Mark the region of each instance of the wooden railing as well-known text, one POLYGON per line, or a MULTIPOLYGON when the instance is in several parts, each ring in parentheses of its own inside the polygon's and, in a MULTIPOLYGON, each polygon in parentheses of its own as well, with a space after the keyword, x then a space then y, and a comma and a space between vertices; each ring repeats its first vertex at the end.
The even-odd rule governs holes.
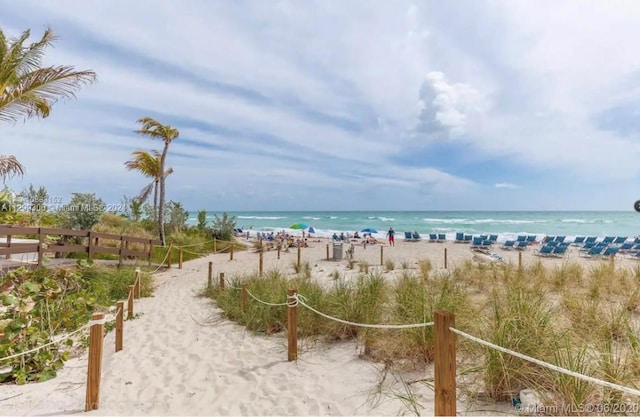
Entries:
POLYGON ((6 236, 6 242, 0 242, 0 256, 5 255, 6 259, 15 254, 37 253, 37 265, 41 267, 44 254, 50 253, 60 254, 69 253, 88 253, 88 259, 94 259, 97 254, 107 254, 118 255, 119 265, 127 258, 146 259, 150 264, 154 245, 161 245, 161 240, 93 232, 93 231, 52 228, 9 226, 0 226, 0 237, 6 236), (25 237, 34 236, 37 242, 12 242, 12 237, 25 237), (75 237, 86 238, 86 244, 72 244, 67 242, 69 237, 75 237), (60 236, 60 241, 52 243, 47 243, 49 236, 60 236), (133 250, 132 243, 142 246, 142 250, 133 250), (104 246, 105 241, 111 241, 112 245, 104 246))

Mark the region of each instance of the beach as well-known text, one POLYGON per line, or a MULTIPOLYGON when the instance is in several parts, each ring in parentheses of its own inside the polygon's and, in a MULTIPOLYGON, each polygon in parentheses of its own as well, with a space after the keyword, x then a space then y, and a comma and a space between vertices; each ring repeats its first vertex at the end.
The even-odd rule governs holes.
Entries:
MULTIPOLYGON (((233 261, 227 253, 213 254, 185 263, 182 269, 174 268, 155 274, 155 295, 136 302, 136 319, 125 322, 124 349, 114 354, 114 332, 107 333, 102 368, 100 408, 89 413, 99 415, 397 415, 407 411, 407 404, 400 399, 402 386, 391 377, 378 389, 384 366, 361 358, 356 342, 346 341, 328 345, 300 343, 297 362, 287 362, 287 342, 285 333, 268 336, 256 335, 223 318, 214 302, 200 295, 206 285, 209 261, 213 262, 215 278, 222 272, 228 279, 258 272, 259 254, 252 250, 235 252, 233 261)), ((0 386, 0 415, 52 415, 76 413, 84 410, 87 352, 67 362, 55 379, 37 384, 0 386)), ((420 260, 429 259, 435 270, 445 270, 445 250, 449 269, 468 261, 491 262, 491 258, 470 250, 469 245, 452 243, 406 242, 399 236, 394 247, 386 245, 355 246, 354 259, 380 269, 386 278, 393 281, 401 270, 387 271, 380 265, 381 251, 384 259, 413 268, 420 260)), ((301 249, 301 260, 310 262, 312 279, 331 286, 333 272, 338 271, 346 277, 357 275, 357 271, 348 269, 346 260, 337 262, 326 259, 328 239, 311 239, 308 248, 301 249)), ((561 259, 535 257, 533 247, 521 252, 492 249, 506 261, 517 264, 520 252, 525 265, 541 260, 545 265, 560 266, 563 262, 574 261, 587 267, 611 261, 581 258, 574 247, 561 259)), ((264 269, 290 272, 297 258, 297 248, 281 252, 279 261, 276 249, 264 252, 264 269)), ((457 412, 464 414, 518 414, 509 404, 467 404, 460 398, 457 412)), ((424 384, 413 384, 412 388, 422 415, 433 415, 433 390, 424 384)), ((430 368, 405 375, 406 380, 431 379, 434 371, 430 368)), ((619 256, 614 260, 618 268, 634 268, 637 261, 619 256)))

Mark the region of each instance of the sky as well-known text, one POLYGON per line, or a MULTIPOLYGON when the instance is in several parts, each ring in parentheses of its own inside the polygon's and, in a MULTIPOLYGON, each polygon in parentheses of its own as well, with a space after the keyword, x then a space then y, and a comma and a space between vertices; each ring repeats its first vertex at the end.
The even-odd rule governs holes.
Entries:
POLYGON ((46 187, 50 195, 68 200, 72 192, 90 192, 113 204, 138 193, 149 181, 123 167, 133 150, 162 150, 162 143, 135 134, 138 118, 149 116, 178 129, 181 134, 170 146, 167 164, 175 170, 167 179, 167 199, 181 202, 189 210, 237 211, 284 210, 632 210, 640 195, 640 60, 635 41, 640 38, 640 1, 392 1, 361 0, 250 1, 142 0, 80 1, 0 0, 0 28, 12 38, 29 28, 35 41, 49 25, 60 38, 47 52, 44 65, 62 64, 96 71, 99 81, 81 90, 75 100, 56 103, 49 117, 0 125, 1 154, 14 154, 27 168, 25 177, 6 181, 16 191, 30 185, 46 187))

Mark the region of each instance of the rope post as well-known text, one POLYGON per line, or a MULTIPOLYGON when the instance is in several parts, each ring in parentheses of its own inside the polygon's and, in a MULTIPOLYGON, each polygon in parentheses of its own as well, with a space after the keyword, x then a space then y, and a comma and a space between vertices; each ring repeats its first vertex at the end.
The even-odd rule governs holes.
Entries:
POLYGON ((247 284, 242 284, 241 299, 241 304, 243 313, 247 311, 248 302, 247 293, 247 284))
MULTIPOLYGON (((104 332, 104 323, 91 324, 90 330, 89 349, 88 367, 86 393, 85 411, 97 410, 99 408, 102 359, 104 332)), ((104 319, 104 313, 93 313, 91 321, 99 321, 104 319)))
POLYGON ((329 260, 330 260, 329 251, 329 245, 327 242, 326 249, 326 259, 329 260))
POLYGON ((213 241, 213 252, 215 253, 217 251, 216 248, 216 239, 214 236, 213 241))
POLYGON ((211 260, 208 264, 208 288, 211 289, 212 287, 213 269, 213 263, 211 260))
POLYGON ((130 287, 129 285, 128 305, 128 313, 127 318, 129 319, 133 319, 134 315, 134 287, 132 284, 130 287))
POLYGON ((282 246, 278 245, 277 250, 277 257, 278 261, 280 259, 281 247, 282 246))
POLYGON ((140 268, 136 268, 135 272, 134 291, 134 298, 136 299, 140 299, 141 281, 141 272, 140 268))
POLYGON ((287 293, 287 300, 288 304, 287 315, 287 325, 288 347, 288 361, 293 361, 297 360, 297 304, 296 300, 292 299, 296 294, 297 289, 289 289, 287 293))
POLYGON ((384 265, 383 255, 384 251, 384 247, 382 246, 380 246, 380 264, 383 265, 384 265))
POLYGON ((522 252, 518 252, 518 268, 520 272, 522 269, 522 252))
POLYGON ((297 266, 300 267, 301 263, 301 245, 298 245, 297 254, 297 266))
POLYGON ((182 269, 183 265, 183 249, 181 248, 179 249, 178 260, 178 268, 181 269, 182 269))
POLYGON ((259 253, 259 276, 262 276, 263 274, 263 253, 261 250, 259 253))
POLYGON ((456 335, 449 329, 455 327, 455 317, 452 312, 439 311, 434 312, 435 340, 434 374, 435 378, 435 416, 456 416, 456 335))
POLYGON ((231 244, 230 247, 230 261, 232 261, 233 260, 234 250, 233 244, 231 244))
POLYGON ((224 272, 220 272, 219 279, 219 285, 221 290, 224 290, 225 285, 224 272))
POLYGON ((448 258, 447 249, 445 246, 444 251, 444 269, 447 269, 448 265, 448 258))
POLYGON ((124 315, 124 301, 118 301, 116 304, 117 313, 116 317, 115 338, 115 352, 120 352, 123 348, 123 337, 124 315))
POLYGON ((172 266, 172 245, 170 245, 168 249, 167 262, 167 267, 169 270, 172 266))

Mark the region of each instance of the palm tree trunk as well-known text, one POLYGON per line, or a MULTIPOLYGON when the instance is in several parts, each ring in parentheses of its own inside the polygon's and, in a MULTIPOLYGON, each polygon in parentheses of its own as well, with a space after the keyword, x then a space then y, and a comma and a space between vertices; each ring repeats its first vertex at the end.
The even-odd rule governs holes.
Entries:
POLYGON ((165 214, 165 177, 163 174, 165 170, 165 162, 166 156, 168 152, 169 142, 165 141, 165 144, 161 158, 160 165, 160 182, 159 205, 158 210, 159 238, 162 242, 162 246, 166 246, 164 214, 165 214))
POLYGON ((157 177, 155 180, 154 188, 154 192, 153 213, 153 220, 157 221, 158 217, 158 196, 159 180, 157 177))

